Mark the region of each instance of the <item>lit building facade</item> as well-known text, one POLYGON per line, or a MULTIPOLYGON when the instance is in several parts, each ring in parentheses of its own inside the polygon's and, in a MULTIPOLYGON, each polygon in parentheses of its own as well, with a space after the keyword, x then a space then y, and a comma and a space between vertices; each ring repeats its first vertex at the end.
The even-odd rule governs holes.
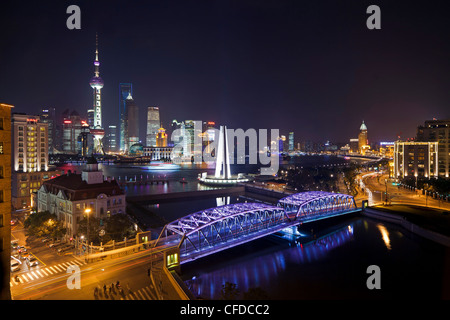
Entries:
POLYGON ((363 154, 370 148, 368 144, 368 134, 367 127, 363 121, 361 126, 360 127, 360 132, 358 136, 358 148, 360 153, 363 154))
POLYGON ((57 172, 52 168, 49 167, 48 152, 48 123, 40 122, 40 117, 26 114, 13 113, 11 119, 12 141, 12 177, 11 192, 12 196, 11 200, 13 208, 16 209, 33 206, 32 199, 32 194, 38 190, 42 182, 56 176, 57 172))
POLYGON ((49 147, 48 152, 49 154, 53 154, 56 150, 56 112, 55 108, 51 107, 43 109, 40 117, 42 122, 44 123, 48 123, 48 143, 49 147))
POLYGON ((421 177, 430 178, 438 176, 438 142, 406 142, 396 141, 394 145, 394 154, 393 158, 394 162, 394 178, 415 177, 421 177))
POLYGON ((143 149, 143 156, 147 158, 152 161, 165 161, 169 162, 173 159, 171 157, 172 155, 173 147, 156 147, 144 146, 143 149))
POLYGON ((70 154, 82 154, 82 139, 81 134, 84 127, 90 128, 86 120, 81 118, 78 112, 66 110, 63 114, 63 123, 62 127, 63 137, 62 152, 70 154))
POLYGON ((449 178, 450 172, 450 119, 447 120, 429 120, 424 122, 426 123, 422 126, 419 126, 417 130, 417 141, 428 142, 438 142, 438 177, 449 178))
POLYGON ((160 128, 158 131, 156 138, 156 147, 167 147, 167 135, 164 128, 160 128))
POLYGON ((288 150, 290 151, 294 151, 295 147, 294 138, 294 132, 289 132, 288 139, 289 139, 289 143, 288 150))
POLYGON ((0 289, 0 300, 7 300, 11 299, 10 292, 10 271, 11 249, 11 170, 11 109, 14 107, 11 105, 0 103, 0 289))
POLYGON ((147 109, 147 123, 146 142, 146 146, 156 146, 157 144, 157 136, 158 132, 161 127, 161 125, 159 107, 153 106, 149 106, 147 109))
POLYGON ((107 136, 107 144, 106 148, 108 152, 117 152, 118 150, 117 131, 117 126, 113 125, 109 125, 108 127, 107 136))
POLYGON ((119 86, 119 128, 118 147, 120 151, 124 152, 126 143, 126 129, 127 125, 126 100, 128 96, 133 96, 132 83, 120 83, 119 86))
POLYGON ((126 129, 125 127, 126 135, 125 133, 126 140, 125 151, 129 151, 130 147, 139 142, 139 109, 131 95, 129 95, 126 100, 126 110, 127 114, 126 117, 126 129))

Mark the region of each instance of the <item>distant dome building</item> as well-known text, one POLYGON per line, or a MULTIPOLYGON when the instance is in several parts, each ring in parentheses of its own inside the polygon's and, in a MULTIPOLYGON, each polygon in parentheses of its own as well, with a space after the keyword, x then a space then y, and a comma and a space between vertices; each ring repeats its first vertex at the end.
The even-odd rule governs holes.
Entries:
POLYGON ((368 133, 366 124, 363 121, 360 127, 360 132, 358 136, 358 146, 360 154, 365 154, 365 153, 370 147, 368 144, 368 133))

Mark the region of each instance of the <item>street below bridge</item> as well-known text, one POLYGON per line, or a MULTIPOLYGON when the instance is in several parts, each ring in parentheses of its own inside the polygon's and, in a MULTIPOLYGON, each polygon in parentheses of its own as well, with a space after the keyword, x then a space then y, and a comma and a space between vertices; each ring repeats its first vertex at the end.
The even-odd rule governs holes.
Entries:
MULTIPOLYGON (((12 299, 17 300, 157 300, 161 299, 168 300, 178 300, 179 297, 162 269, 162 252, 163 248, 158 247, 145 250, 122 257, 91 263, 74 263, 79 269, 80 289, 72 288, 68 284, 73 277, 64 270, 58 273, 54 273, 41 277, 35 277, 31 280, 18 283, 11 286, 12 299), (149 277, 149 269, 151 269, 154 282, 149 277), (119 281, 121 290, 114 286, 119 281), (98 294, 94 294, 98 288, 98 294)), ((83 261, 79 258, 78 262, 83 261)))

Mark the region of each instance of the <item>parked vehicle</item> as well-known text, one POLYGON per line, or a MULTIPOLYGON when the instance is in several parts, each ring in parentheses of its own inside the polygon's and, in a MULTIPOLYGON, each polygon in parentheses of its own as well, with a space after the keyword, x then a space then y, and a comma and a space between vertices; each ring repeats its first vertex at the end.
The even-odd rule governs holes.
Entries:
POLYGON ((21 269, 21 265, 20 261, 19 261, 15 259, 11 259, 11 272, 15 272, 20 270, 21 269))
POLYGON ((49 245, 50 248, 52 248, 61 244, 61 241, 59 240, 57 240, 55 241, 50 244, 49 245))
POLYGON ((36 257, 32 255, 30 255, 30 256, 26 258, 26 260, 28 267, 38 266, 36 265, 38 265, 38 261, 36 257))

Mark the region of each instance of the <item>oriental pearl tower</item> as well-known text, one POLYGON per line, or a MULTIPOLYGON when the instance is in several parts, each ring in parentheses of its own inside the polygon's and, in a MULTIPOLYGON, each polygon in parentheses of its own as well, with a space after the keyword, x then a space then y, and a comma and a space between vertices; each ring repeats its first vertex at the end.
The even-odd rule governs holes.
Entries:
POLYGON ((90 132, 94 137, 94 145, 93 154, 100 154, 104 153, 103 150, 102 140, 104 136, 104 130, 102 126, 102 114, 101 93, 104 83, 102 79, 99 75, 99 69, 100 63, 98 59, 98 37, 96 33, 96 46, 94 66, 94 75, 90 81, 90 85, 93 89, 93 99, 94 119, 94 123, 92 128, 91 126, 90 132))

